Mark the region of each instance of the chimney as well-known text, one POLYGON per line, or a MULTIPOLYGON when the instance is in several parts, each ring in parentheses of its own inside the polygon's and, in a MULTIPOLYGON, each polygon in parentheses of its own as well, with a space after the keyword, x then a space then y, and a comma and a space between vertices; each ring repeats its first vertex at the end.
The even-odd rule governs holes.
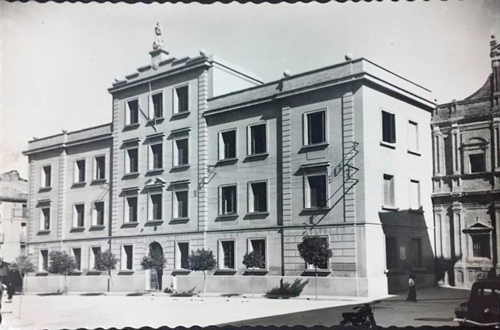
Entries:
POLYGON ((153 49, 150 53, 151 57, 151 64, 154 70, 158 69, 159 65, 160 62, 165 60, 168 58, 169 52, 163 49, 164 43, 163 39, 162 38, 162 28, 160 22, 157 22, 157 24, 155 28, 155 40, 153 43, 153 49))

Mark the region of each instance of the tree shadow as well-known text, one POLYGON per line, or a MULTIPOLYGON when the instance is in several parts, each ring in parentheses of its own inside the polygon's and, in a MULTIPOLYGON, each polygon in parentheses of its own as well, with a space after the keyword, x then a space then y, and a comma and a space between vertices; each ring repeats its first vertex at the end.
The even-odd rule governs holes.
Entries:
POLYGON ((292 283, 286 282, 282 283, 278 286, 266 292, 265 297, 271 299, 287 299, 291 297, 296 297, 300 295, 305 287, 309 282, 309 280, 302 281, 302 279, 297 279, 292 283))
POLYGON ((191 289, 187 291, 180 292, 171 294, 172 297, 191 297, 198 294, 193 293, 196 287, 196 286, 191 289))

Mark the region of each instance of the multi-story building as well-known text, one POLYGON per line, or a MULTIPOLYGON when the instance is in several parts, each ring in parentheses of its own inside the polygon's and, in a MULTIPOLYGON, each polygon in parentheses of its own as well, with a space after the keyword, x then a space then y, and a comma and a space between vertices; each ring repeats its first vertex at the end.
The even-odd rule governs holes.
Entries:
POLYGON ((18 171, 11 171, 0 175, 0 258, 3 262, 12 263, 18 256, 26 254, 27 228, 28 215, 27 211, 28 189, 28 182, 20 177, 18 171))
POLYGON ((432 128, 434 159, 433 197, 436 237, 437 277, 444 283, 457 286, 471 286, 476 280, 500 271, 499 253, 500 249, 500 152, 499 148, 500 112, 499 102, 500 94, 499 84, 500 80, 500 47, 493 35, 491 43, 491 59, 492 71, 485 83, 478 91, 461 101, 456 101, 438 106, 432 120, 432 128))
MULTIPOLYGON (((365 59, 346 56, 346 62, 296 75, 285 72, 283 79, 266 83, 251 73, 202 50, 197 57, 173 58, 165 49, 158 33, 149 64, 122 78, 117 78, 109 90, 113 99, 113 122, 108 125, 31 141, 27 151, 30 167, 30 254, 42 272, 47 269, 49 251, 61 249, 73 253, 83 275, 92 269, 94 254, 108 248, 121 259, 114 281, 115 290, 143 289, 145 276, 139 264, 150 248, 160 249, 167 258, 164 282, 173 274, 179 274, 179 290, 201 289, 203 277, 186 270, 188 254, 200 248, 212 249, 217 260, 217 268, 207 280, 207 290, 213 292, 246 292, 249 278, 241 260, 246 252, 259 249, 265 257, 265 267, 259 270, 259 290, 264 292, 284 281, 304 280, 314 272, 299 256, 297 246, 305 235, 319 235, 328 241, 334 255, 321 269, 320 287, 324 294, 364 296, 386 294, 389 286, 397 291, 402 269, 419 271, 422 285, 433 283, 433 249, 434 235, 430 194, 432 170, 430 120, 434 105, 428 90, 365 59)), ((32 277, 32 283, 50 287, 50 277, 32 277)), ((105 283, 95 276, 92 284, 105 283)), ((304 293, 315 289, 306 285, 304 293)), ((77 286, 78 276, 70 279, 77 286)))

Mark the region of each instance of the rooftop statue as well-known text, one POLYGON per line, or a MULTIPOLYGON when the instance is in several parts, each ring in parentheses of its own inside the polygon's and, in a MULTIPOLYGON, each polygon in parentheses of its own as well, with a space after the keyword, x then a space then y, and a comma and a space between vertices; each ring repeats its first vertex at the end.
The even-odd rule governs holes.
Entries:
POLYGON ((163 48, 164 42, 162 38, 162 30, 160 22, 157 22, 157 24, 155 28, 155 40, 153 43, 153 49, 156 50, 163 48))

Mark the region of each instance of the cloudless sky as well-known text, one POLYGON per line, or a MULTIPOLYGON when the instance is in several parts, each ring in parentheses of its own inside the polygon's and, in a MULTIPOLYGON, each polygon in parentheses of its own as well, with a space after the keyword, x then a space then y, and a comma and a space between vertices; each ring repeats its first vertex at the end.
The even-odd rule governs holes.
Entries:
POLYGON ((491 34, 497 33, 500 40, 500 1, 469 1, 393 2, 306 4, 216 4, 212 5, 188 4, 98 4, 14 3, 0 2, 0 107, 0 171, 17 170, 27 179, 28 159, 21 154, 31 139, 60 133, 62 129, 75 130, 111 122, 111 96, 107 91, 115 77, 122 77, 149 63, 156 21, 162 22, 165 47, 174 57, 197 56, 201 48, 256 73, 266 81, 279 79, 285 69, 298 73, 344 61, 344 54, 351 52, 355 58, 364 57, 431 90, 439 104, 467 97, 483 85, 490 71, 489 44, 491 34))

